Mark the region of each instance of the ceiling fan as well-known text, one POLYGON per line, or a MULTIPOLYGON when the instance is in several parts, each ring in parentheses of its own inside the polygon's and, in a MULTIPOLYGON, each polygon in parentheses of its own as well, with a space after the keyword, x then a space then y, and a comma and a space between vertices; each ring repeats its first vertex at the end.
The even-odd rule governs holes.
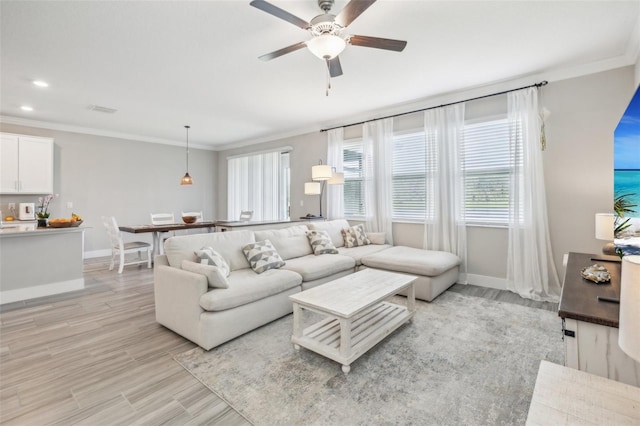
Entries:
POLYGON ((278 7, 263 0, 252 0, 250 5, 310 32, 312 38, 307 41, 300 42, 258 57, 265 62, 306 47, 315 55, 327 63, 330 77, 336 77, 344 74, 338 56, 348 44, 358 46, 382 49, 400 52, 404 49, 407 43, 406 41, 358 35, 342 35, 342 31, 364 12, 376 0, 352 0, 336 15, 329 13, 335 0, 318 0, 318 6, 325 12, 317 16, 308 22, 278 7))

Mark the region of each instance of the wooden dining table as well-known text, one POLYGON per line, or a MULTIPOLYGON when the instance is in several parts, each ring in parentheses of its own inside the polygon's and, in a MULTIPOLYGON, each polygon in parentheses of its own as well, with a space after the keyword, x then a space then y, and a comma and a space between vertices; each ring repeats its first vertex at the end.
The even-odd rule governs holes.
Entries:
POLYGON ((149 224, 145 225, 125 226, 119 226, 120 231, 137 234, 140 233, 153 233, 153 256, 163 254, 164 250, 162 242, 162 233, 175 231, 206 228, 208 232, 212 232, 216 226, 216 222, 208 221, 210 222, 202 221, 204 222, 189 223, 181 223, 158 225, 153 225, 149 224))

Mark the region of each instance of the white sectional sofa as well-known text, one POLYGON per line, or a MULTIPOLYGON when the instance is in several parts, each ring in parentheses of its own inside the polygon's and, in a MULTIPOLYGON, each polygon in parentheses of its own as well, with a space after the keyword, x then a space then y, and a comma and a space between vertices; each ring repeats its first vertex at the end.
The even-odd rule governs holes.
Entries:
POLYGON ((363 267, 373 267, 409 273, 437 273, 436 277, 429 277, 421 284, 430 291, 420 291, 420 284, 416 288, 416 295, 430 301, 457 280, 459 258, 449 253, 412 249, 412 261, 407 263, 408 270, 402 267, 402 254, 396 253, 392 265, 378 263, 386 257, 374 256, 396 248, 384 243, 384 234, 368 234, 373 244, 349 248, 344 247, 341 230, 350 226, 345 220, 297 225, 277 230, 245 230, 171 237, 165 241, 165 255, 156 256, 154 267, 154 282, 156 321, 207 350, 292 312, 292 304, 289 299, 290 295, 352 273, 363 267), (182 269, 183 261, 199 262, 196 252, 205 247, 213 247, 229 264, 228 288, 210 288, 206 275, 182 269), (242 250, 245 245, 268 239, 285 262, 284 266, 258 274, 252 270, 242 250), (306 235, 308 228, 327 231, 339 253, 314 255, 306 235), (429 257, 435 257, 436 269, 430 267, 429 257), (438 280, 436 291, 432 291, 430 282, 438 280), (420 261, 421 252, 425 257, 420 261), (369 256, 372 261, 367 265, 369 256))

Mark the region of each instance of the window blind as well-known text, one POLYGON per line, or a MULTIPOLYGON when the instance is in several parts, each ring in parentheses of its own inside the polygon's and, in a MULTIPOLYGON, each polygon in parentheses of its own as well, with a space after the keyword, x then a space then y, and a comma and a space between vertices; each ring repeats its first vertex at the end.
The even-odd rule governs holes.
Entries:
POLYGON ((400 220, 424 220, 428 209, 431 218, 433 214, 433 206, 432 193, 427 194, 427 181, 431 173, 427 177, 427 168, 432 173, 434 158, 427 159, 424 132, 419 132, 394 137, 393 142, 392 175, 392 205, 393 219, 400 220))
POLYGON ((344 213, 346 217, 361 217, 365 215, 364 206, 363 169, 363 149, 361 140, 351 140, 349 141, 344 141, 343 148, 343 161, 344 183, 343 189, 344 197, 344 213))
POLYGON ((507 224, 509 215, 509 177, 511 172, 509 146, 509 131, 507 119, 501 119, 478 123, 465 125, 463 144, 462 172, 464 173, 465 199, 464 219, 467 223, 486 224, 507 224))

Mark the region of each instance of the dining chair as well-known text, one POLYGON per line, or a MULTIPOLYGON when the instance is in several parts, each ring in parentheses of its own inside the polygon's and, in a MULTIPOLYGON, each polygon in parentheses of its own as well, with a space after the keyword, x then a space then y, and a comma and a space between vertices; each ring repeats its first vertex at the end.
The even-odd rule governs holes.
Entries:
MULTIPOLYGON (((176 223, 175 218, 173 213, 151 213, 150 216, 152 225, 170 225, 176 223)), ((155 243, 159 246, 157 251, 160 255, 164 253, 164 242, 168 237, 164 236, 170 233, 169 232, 165 232, 161 233, 157 233, 155 243)), ((175 232, 172 232, 171 234, 175 236, 175 232)))
POLYGON ((151 269, 152 261, 152 244, 140 241, 128 242, 124 242, 115 217, 111 216, 103 216, 102 220, 109 237, 111 248, 111 260, 109 270, 114 270, 116 256, 119 258, 119 264, 118 273, 122 274, 124 266, 128 265, 141 264, 147 263, 147 267, 151 269), (138 252, 138 260, 125 263, 125 253, 138 252), (142 258, 142 251, 146 251, 147 255, 146 260, 142 258))
POLYGON ((239 220, 242 221, 250 221, 252 217, 253 213, 253 211, 241 211, 240 217, 239 220))
POLYGON ((152 213, 150 214, 151 222, 154 225, 165 225, 177 223, 175 221, 174 214, 172 213, 152 213))

